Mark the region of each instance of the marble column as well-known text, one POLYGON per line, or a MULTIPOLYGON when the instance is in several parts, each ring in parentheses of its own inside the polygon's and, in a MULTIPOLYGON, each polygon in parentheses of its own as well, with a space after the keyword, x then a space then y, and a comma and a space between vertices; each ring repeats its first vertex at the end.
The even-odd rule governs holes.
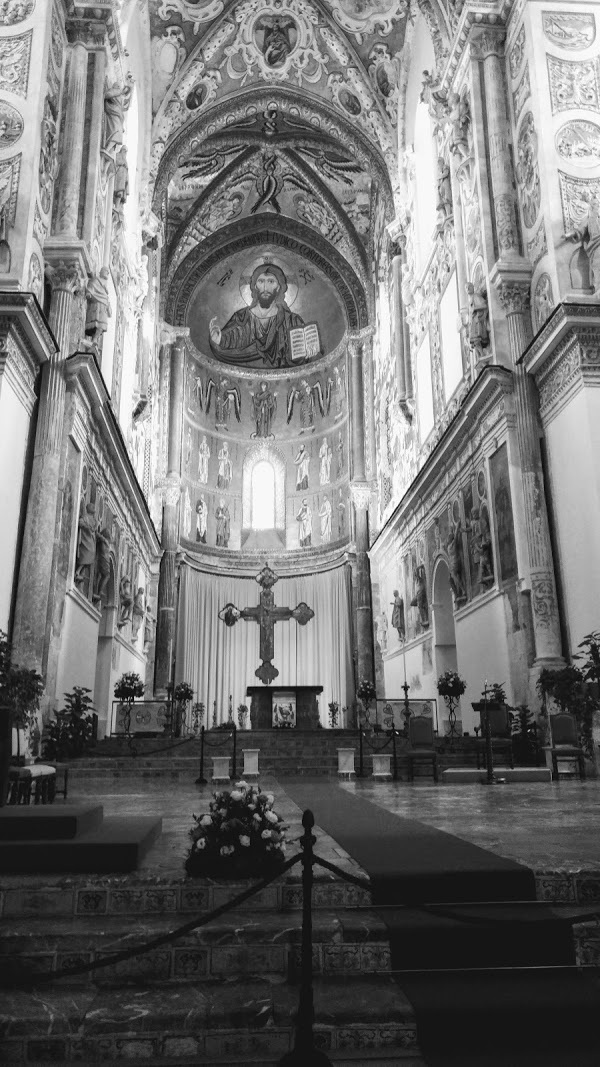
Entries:
POLYGON ((179 510, 182 450, 181 445, 183 411, 186 338, 189 334, 189 328, 177 328, 164 324, 161 334, 161 343, 169 348, 169 408, 167 454, 167 469, 164 492, 161 541, 163 552, 160 567, 158 595, 155 662, 155 695, 165 697, 171 677, 174 650, 177 589, 177 554, 179 539, 179 510))
POLYGON ((519 360, 529 342, 529 279, 508 281, 507 274, 495 271, 491 279, 498 289, 499 298, 507 318, 513 368, 516 408, 516 428, 519 450, 524 500, 527 545, 536 667, 548 666, 563 662, 554 568, 548 521, 537 419, 537 407, 534 384, 519 360))
POLYGON ((79 203, 81 188, 83 182, 82 167, 84 144, 84 138, 88 52, 82 40, 76 37, 70 49, 70 63, 66 99, 61 171, 58 201, 56 233, 62 235, 76 235, 78 231, 79 203))
POLYGON ((64 361, 69 353, 69 338, 75 293, 84 287, 84 274, 80 261, 62 262, 47 271, 52 288, 50 324, 59 348, 43 366, 31 476, 21 557, 13 633, 13 643, 16 660, 45 674, 50 639, 51 605, 54 575, 55 534, 59 517, 59 492, 65 397, 64 361))
POLYGON ((356 626, 358 683, 364 680, 374 681, 373 626, 369 559, 368 555, 369 537, 368 510, 371 492, 365 473, 364 394, 363 383, 363 339, 361 335, 351 339, 349 347, 350 363, 350 404, 352 447, 352 467, 353 481, 350 488, 353 505, 356 553, 356 601, 357 609, 356 626))
POLYGON ((521 261, 513 167, 511 151, 504 68, 504 31, 488 27, 475 31, 471 41, 471 53, 474 58, 482 61, 485 98, 485 114, 493 213, 495 224, 495 239, 500 261, 521 261))

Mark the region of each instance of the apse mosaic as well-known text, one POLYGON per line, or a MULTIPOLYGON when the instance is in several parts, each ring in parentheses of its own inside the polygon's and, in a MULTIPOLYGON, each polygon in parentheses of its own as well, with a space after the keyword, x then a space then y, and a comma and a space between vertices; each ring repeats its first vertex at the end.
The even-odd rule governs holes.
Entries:
POLYGON ((346 327, 344 312, 335 288, 319 269, 294 253, 264 246, 259 256, 244 249, 219 262, 199 283, 189 302, 187 320, 192 341, 199 351, 236 366, 273 368, 301 366, 333 351, 342 340, 346 327))

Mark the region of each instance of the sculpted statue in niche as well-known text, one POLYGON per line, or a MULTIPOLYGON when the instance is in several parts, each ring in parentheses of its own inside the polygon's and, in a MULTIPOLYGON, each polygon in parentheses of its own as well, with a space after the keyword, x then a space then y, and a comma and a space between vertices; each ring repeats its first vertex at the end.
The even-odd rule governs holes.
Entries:
POLYGON ((102 343, 102 338, 108 327, 108 319, 111 313, 107 283, 109 273, 108 268, 102 267, 99 274, 90 275, 86 291, 87 304, 86 309, 85 332, 86 337, 90 338, 96 348, 100 351, 102 343))
POLYGON ((139 586, 133 598, 132 613, 132 640, 136 640, 145 616, 145 592, 143 587, 139 586))
POLYGON ((419 564, 416 569, 415 578, 415 593, 410 606, 417 607, 419 619, 422 628, 425 629, 429 627, 429 620, 427 590, 425 572, 425 565, 419 564))
POLYGON ((115 164, 115 172, 113 198, 115 204, 118 211, 122 211, 124 205, 127 199, 129 191, 129 176, 127 160, 127 150, 125 145, 121 145, 116 153, 115 164))
POLYGON ((89 502, 86 506, 83 498, 81 504, 78 528, 78 539, 74 580, 78 588, 83 591, 84 584, 89 581, 91 570, 96 560, 96 529, 97 523, 94 505, 89 502))
POLYGON ((387 652, 388 626, 387 615, 383 610, 377 618, 377 640, 383 653, 387 652))
POLYGON ((472 508, 471 517, 468 528, 470 537, 470 549, 474 563, 477 568, 477 580, 480 586, 484 588, 494 581, 494 574, 492 548, 491 533, 486 509, 483 505, 481 508, 472 508))
POLYGON ((467 96, 461 97, 458 93, 454 92, 448 96, 448 103, 449 117, 452 129, 450 140, 450 151, 458 157, 461 163, 472 155, 471 138, 471 117, 469 104, 467 96))
POLYGON ((106 597, 110 575, 110 554, 112 542, 112 537, 110 529, 105 525, 96 535, 95 589, 94 598, 98 603, 103 603, 106 597))
POLYGON ((572 207, 572 216, 576 221, 573 229, 565 234, 566 238, 581 242, 581 247, 588 261, 590 286, 596 294, 600 289, 600 200, 597 189, 592 188, 584 190, 577 206, 577 212, 572 207))
POLYGON ((448 534, 445 547, 448 558, 451 588, 457 603, 464 602, 466 596, 462 535, 463 535, 463 527, 460 521, 454 522, 451 508, 449 511, 449 517, 448 534))
POLYGON ((393 592, 394 599, 391 603, 393 609, 392 611, 391 624, 393 628, 397 630, 399 641, 404 642, 406 635, 405 623, 404 602, 400 594, 396 588, 393 592))
POLYGON ((123 143, 125 112, 128 108, 130 103, 134 84, 132 76, 129 72, 124 86, 120 87, 116 84, 112 86, 106 86, 104 94, 105 127, 104 146, 106 150, 115 154, 123 143))
POLYGON ((197 516, 196 523, 196 541, 205 544, 206 540, 208 515, 208 507, 203 494, 202 493, 196 505, 196 512, 197 516))
POLYGON ((438 215, 438 221, 441 226, 446 220, 453 217, 452 187, 449 163, 442 157, 438 157, 438 177, 437 181, 438 195, 438 202, 436 208, 438 215))
POLYGON ((276 265, 268 262, 255 268, 250 281, 251 305, 235 311, 223 328, 219 327, 216 318, 211 319, 209 326, 211 351, 219 358, 234 359, 236 363, 247 365, 256 364, 275 366, 289 365, 291 361, 289 330, 304 326, 304 320, 290 310, 285 301, 288 284, 284 271, 276 265))
POLYGON ((120 578, 119 589, 119 612, 118 629, 123 628, 132 616, 133 599, 132 590, 132 582, 129 575, 125 574, 120 578))
POLYGON ((277 394, 272 392, 266 381, 260 382, 258 392, 251 392, 253 411, 254 417, 256 424, 256 432, 251 437, 267 438, 272 436, 271 431, 271 426, 277 410, 277 394))
POLYGON ((469 313, 468 330, 468 341, 476 363, 480 362, 484 354, 484 349, 488 348, 490 340, 489 327, 489 313, 486 287, 484 282, 476 286, 471 282, 467 282, 466 287, 468 298, 468 309, 469 313))
POLYGON ((328 497, 324 496, 323 501, 318 513, 320 518, 321 532, 321 543, 330 543, 332 535, 332 506, 328 497))

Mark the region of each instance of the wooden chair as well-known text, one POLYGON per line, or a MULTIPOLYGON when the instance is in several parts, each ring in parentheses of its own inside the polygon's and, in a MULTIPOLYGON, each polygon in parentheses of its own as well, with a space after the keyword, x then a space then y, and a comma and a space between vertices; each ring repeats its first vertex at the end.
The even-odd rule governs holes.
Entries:
POLYGON ((558 760, 563 759, 575 760, 578 764, 580 779, 585 781, 585 768, 584 751, 580 744, 578 735, 577 722, 573 715, 561 712, 550 716, 551 737, 552 737, 551 753, 554 779, 559 780, 558 760))
POLYGON ((483 760, 483 767, 487 770, 486 715, 489 716, 492 745, 492 760, 496 752, 507 753, 510 767, 514 768, 514 760, 510 713, 507 704, 491 704, 486 708, 480 708, 481 736, 476 738, 477 769, 480 769, 483 760))
POLYGON ((408 726, 409 746, 406 752, 408 759, 409 780, 414 781, 414 763, 431 762, 434 782, 438 782, 438 759, 434 744, 434 738, 433 723, 431 719, 425 716, 411 716, 408 726))

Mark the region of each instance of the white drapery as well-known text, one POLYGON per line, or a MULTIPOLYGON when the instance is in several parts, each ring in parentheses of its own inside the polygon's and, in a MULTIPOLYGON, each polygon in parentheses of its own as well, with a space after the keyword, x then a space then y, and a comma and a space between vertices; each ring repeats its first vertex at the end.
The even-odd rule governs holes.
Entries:
MULTIPOLYGON (((176 682, 187 681, 194 687, 194 699, 207 705, 206 726, 212 725, 213 705, 216 700, 218 723, 226 721, 230 694, 235 718, 239 703, 249 704, 245 688, 261 684, 254 673, 259 665, 259 626, 253 621, 240 620, 231 628, 218 618, 219 611, 229 602, 241 609, 258 605, 261 590, 255 579, 207 574, 185 564, 181 572, 177 626, 176 682)), ((336 700, 340 709, 353 703, 352 626, 350 569, 344 566, 317 575, 281 578, 274 587, 275 604, 295 608, 302 600, 314 610, 314 618, 302 627, 294 620, 277 622, 274 632, 274 666, 280 671, 272 686, 283 688, 304 685, 323 685, 319 708, 322 725, 328 726, 328 703, 336 700)))

